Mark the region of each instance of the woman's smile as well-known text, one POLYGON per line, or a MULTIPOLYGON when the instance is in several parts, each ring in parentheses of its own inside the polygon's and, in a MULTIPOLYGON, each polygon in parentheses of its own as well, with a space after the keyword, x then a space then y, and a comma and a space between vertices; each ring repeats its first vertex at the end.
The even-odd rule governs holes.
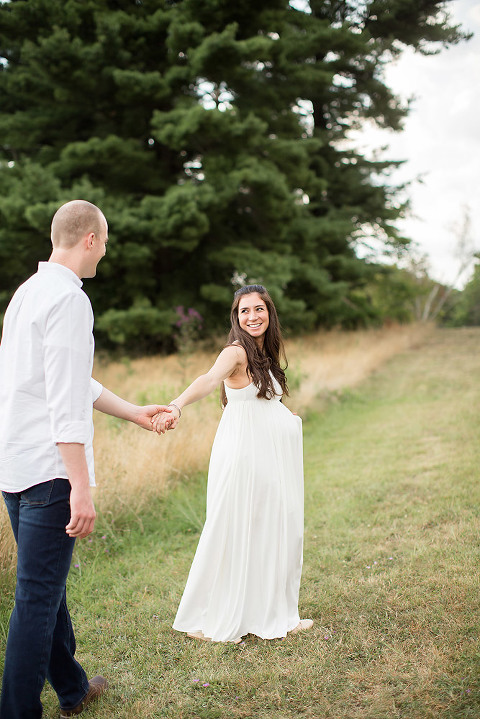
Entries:
POLYGON ((269 316, 267 307, 265 303, 258 293, 251 293, 241 298, 238 308, 238 315, 240 327, 253 337, 258 338, 263 337, 269 325, 269 316))

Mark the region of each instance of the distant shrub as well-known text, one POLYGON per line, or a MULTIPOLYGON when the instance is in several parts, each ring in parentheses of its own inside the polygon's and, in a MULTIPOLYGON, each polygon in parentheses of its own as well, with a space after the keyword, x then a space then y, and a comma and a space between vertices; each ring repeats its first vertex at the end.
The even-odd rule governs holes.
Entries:
POLYGON ((195 349, 195 345, 200 336, 201 331, 203 327, 203 318, 198 311, 191 307, 185 311, 184 307, 181 305, 175 308, 177 319, 175 326, 178 330, 174 335, 176 346, 179 352, 184 353, 190 353, 195 349))
POLYGON ((112 349, 120 349, 130 355, 138 355, 152 352, 152 350, 163 351, 173 350, 172 334, 176 317, 175 310, 161 310, 153 306, 146 300, 142 300, 130 308, 125 310, 108 309, 95 323, 95 333, 102 340, 102 345, 112 349))

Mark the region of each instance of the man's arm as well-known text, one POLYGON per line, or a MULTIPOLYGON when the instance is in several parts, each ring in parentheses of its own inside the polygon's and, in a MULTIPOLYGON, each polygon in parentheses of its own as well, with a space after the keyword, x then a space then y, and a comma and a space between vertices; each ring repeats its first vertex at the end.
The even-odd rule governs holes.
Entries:
POLYGON ((156 405, 138 406, 126 401, 104 387, 101 393, 93 404, 94 408, 102 412, 134 423, 147 430, 152 431, 153 427, 151 420, 154 415, 163 412, 171 412, 173 408, 163 405, 156 405))
POLYGON ((89 485, 90 481, 85 451, 85 446, 91 439, 91 413, 86 412, 86 396, 91 387, 90 383, 91 365, 91 334, 93 318, 90 303, 84 293, 71 293, 58 302, 49 313, 45 329, 43 358, 45 378, 45 389, 52 439, 58 448, 71 486, 70 503, 70 520, 66 527, 66 533, 72 537, 84 538, 93 531, 96 514, 89 485))
MULTIPOLYGON (((93 531, 96 514, 89 484, 89 477, 84 445, 79 443, 58 443, 57 445, 67 472, 71 486, 70 504, 71 510, 71 519, 65 530, 70 537, 84 538, 93 531)), ((94 403, 94 407, 100 411, 125 420, 131 421, 148 430, 153 431, 151 420, 152 416, 159 412, 170 412, 171 408, 162 405, 136 406, 119 397, 107 389, 103 388, 100 395, 94 403)))
POLYGON ((84 445, 77 443, 56 443, 67 472, 71 486, 70 503, 71 514, 70 521, 66 528, 67 534, 72 537, 84 538, 93 531, 96 514, 89 484, 89 477, 84 445))

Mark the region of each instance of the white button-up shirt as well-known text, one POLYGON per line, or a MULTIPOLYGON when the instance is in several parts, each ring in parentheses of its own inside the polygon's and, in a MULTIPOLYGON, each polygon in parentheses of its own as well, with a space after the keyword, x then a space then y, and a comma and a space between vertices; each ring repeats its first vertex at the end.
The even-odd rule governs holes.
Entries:
POLYGON ((95 485, 93 454, 93 404, 102 392, 102 385, 91 378, 94 351, 93 328, 93 314, 90 302, 82 288, 82 282, 73 271, 57 263, 39 263, 38 271, 17 289, 5 313, 0 351, 0 489, 9 492, 19 492, 42 482, 57 478, 69 478, 56 443, 79 443, 84 444, 91 486, 95 485))

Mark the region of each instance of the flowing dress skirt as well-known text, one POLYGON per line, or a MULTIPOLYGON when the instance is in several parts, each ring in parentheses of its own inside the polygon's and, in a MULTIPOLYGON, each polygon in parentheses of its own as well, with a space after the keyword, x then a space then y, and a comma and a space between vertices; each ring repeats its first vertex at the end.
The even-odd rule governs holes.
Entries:
POLYGON ((208 476, 206 520, 175 620, 172 628, 185 632, 201 631, 214 641, 231 641, 249 633, 268 639, 283 637, 299 623, 298 600, 302 566, 303 534, 303 460, 301 419, 290 412, 277 396, 269 400, 257 398, 257 388, 252 384, 242 389, 226 388, 228 402, 219 425, 212 449, 208 476))

